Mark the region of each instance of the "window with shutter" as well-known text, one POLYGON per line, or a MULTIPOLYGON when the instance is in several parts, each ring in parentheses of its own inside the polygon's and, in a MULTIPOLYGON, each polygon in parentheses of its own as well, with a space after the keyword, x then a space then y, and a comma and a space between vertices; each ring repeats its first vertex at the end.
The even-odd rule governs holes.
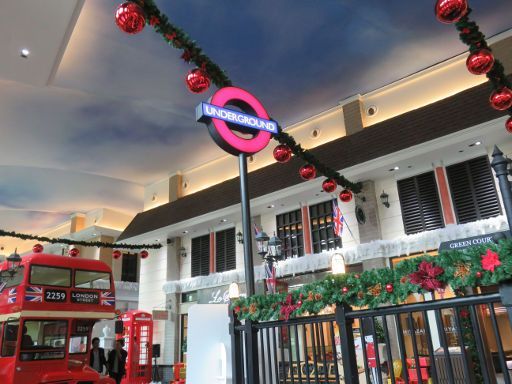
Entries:
POLYGON ((122 256, 122 262, 121 281, 132 282, 137 282, 138 256, 137 254, 125 253, 122 256))
POLYGON ((342 247, 342 241, 340 237, 335 235, 332 219, 333 201, 328 199, 328 201, 314 205, 309 207, 312 239, 312 247, 314 253, 319 253, 323 251, 336 249, 342 247))
POLYGON ((192 239, 191 256, 191 273, 192 277, 204 275, 208 275, 210 270, 210 234, 198 237, 192 239))
POLYGON ((304 256, 302 215, 300 209, 294 211, 281 214, 276 216, 277 237, 279 237, 282 241, 282 253, 285 258, 304 256))
POLYGON ((216 272, 221 272, 236 269, 236 239, 235 228, 231 228, 223 231, 216 232, 216 272))
POLYGON ((405 234, 411 234, 445 227, 434 174, 434 172, 430 172, 398 181, 397 183, 405 234))
POLYGON ((497 216, 501 214, 501 209, 494 181, 494 177, 487 156, 482 156, 465 162, 456 164, 446 167, 448 181, 450 186, 453 203, 458 223, 465 223, 497 216))

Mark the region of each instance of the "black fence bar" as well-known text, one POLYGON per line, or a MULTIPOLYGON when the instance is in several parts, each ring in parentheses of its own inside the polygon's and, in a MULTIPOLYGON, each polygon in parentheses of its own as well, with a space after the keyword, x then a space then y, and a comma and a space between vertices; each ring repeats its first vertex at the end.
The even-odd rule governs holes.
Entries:
POLYGON ((425 324, 425 331, 427 339, 427 346, 429 357, 430 362, 432 368, 431 373, 434 383, 438 383, 439 382, 437 372, 437 365, 434 354, 434 350, 431 336, 430 327, 430 322, 428 317, 428 313, 424 311, 422 311, 422 318, 425 324))
MULTIPOLYGON (((472 353, 466 349, 466 345, 462 329, 463 327, 460 314, 458 309, 454 309, 454 313, 456 321, 457 334, 459 341, 460 346, 463 353, 472 353)), ((463 365, 465 378, 469 381, 471 380, 470 368, 469 365, 470 361, 467 361, 472 357, 470 354, 469 358, 463 358, 463 365)), ((461 309, 464 310, 466 309, 461 309)))
POLYGON ((484 368, 487 364, 487 360, 485 357, 486 350, 484 347, 480 332, 480 328, 478 323, 478 319, 475 308, 474 306, 470 306, 469 309, 472 326, 473 334, 475 338, 475 342, 477 349, 483 377, 485 384, 489 384, 492 382, 488 370, 484 368))
POLYGON ((362 325, 360 330, 361 336, 361 342, 363 358, 364 370, 365 374, 366 382, 371 382, 370 375, 370 370, 368 364, 369 363, 367 354, 366 339, 366 334, 363 326, 362 325))
POLYGON ((401 318, 400 314, 395 314, 395 320, 397 328, 397 333, 400 351, 402 366, 403 378, 406 384, 409 384, 409 377, 407 369, 406 352, 403 329, 401 323, 401 318))
POLYGON ((394 372, 393 361, 392 353, 391 348, 391 341, 390 341, 388 325, 386 316, 383 316, 382 319, 384 333, 384 337, 386 345, 387 364, 388 368, 389 374, 391 377, 391 382, 392 384, 396 384, 396 380, 394 372))
MULTIPOLYGON (((341 305, 336 308, 336 312, 335 314, 340 333, 344 376, 345 384, 359 384, 359 379, 358 375, 357 362, 354 345, 353 326, 353 319, 347 318, 347 310, 351 309, 346 305, 341 305)), ((362 344, 364 349, 364 341, 362 344)))
POLYGON ((490 317, 492 321, 492 326, 494 333, 498 351, 498 357, 501 368, 504 376, 505 384, 511 384, 510 377, 508 373, 503 346, 498 324, 496 319, 495 308, 493 303, 487 304, 487 308, 489 311, 490 317))

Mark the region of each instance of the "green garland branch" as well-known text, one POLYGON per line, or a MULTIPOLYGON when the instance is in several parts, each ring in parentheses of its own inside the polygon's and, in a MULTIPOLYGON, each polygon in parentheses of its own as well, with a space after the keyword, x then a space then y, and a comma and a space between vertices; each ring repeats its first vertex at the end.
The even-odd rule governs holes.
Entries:
POLYGON ((266 321, 317 314, 326 308, 345 303, 353 307, 364 307, 375 308, 382 305, 393 305, 405 303, 408 296, 414 293, 424 294, 443 290, 449 286, 454 292, 464 291, 466 287, 473 287, 494 285, 512 279, 512 240, 503 240, 498 244, 473 247, 458 251, 454 250, 442 252, 437 256, 426 255, 416 258, 403 260, 393 269, 386 268, 369 270, 361 273, 349 273, 342 275, 331 275, 322 280, 304 286, 292 292, 267 295, 256 295, 232 301, 232 308, 240 320, 266 321))
MULTIPOLYGON (((203 53, 202 48, 181 29, 171 23, 166 15, 162 13, 156 5, 153 0, 133 0, 142 7, 145 13, 147 22, 164 40, 170 46, 183 51, 182 59, 189 63, 193 63, 198 67, 204 69, 208 74, 215 85, 220 88, 232 85, 232 83, 225 72, 213 60, 203 53)), ((294 155, 302 159, 307 163, 314 165, 318 172, 328 178, 336 180, 341 187, 350 189, 355 193, 361 192, 361 184, 352 182, 347 179, 336 171, 328 167, 319 160, 309 151, 297 144, 293 137, 289 134, 280 129, 279 133, 272 137, 277 141, 290 147, 294 155)))
POLYGON ((109 243, 97 241, 87 242, 89 241, 81 241, 63 238, 51 238, 49 237, 18 233, 13 231, 10 232, 0 229, 0 237, 10 237, 25 240, 34 240, 40 242, 55 244, 62 244, 78 246, 103 248, 118 249, 128 249, 132 250, 149 249, 159 249, 163 246, 160 244, 133 244, 113 243, 109 243))
MULTIPOLYGON (((492 52, 492 50, 487 44, 485 35, 480 30, 479 26, 473 21, 469 20, 469 16, 473 10, 470 7, 467 12, 455 25, 455 26, 459 33, 460 40, 469 47, 470 54, 481 49, 486 49, 492 52)), ((512 89, 512 85, 506 76, 503 64, 495 57, 494 66, 486 75, 490 82, 494 90, 498 90, 504 87, 512 89)), ((512 116, 512 107, 508 109, 508 113, 512 116)))

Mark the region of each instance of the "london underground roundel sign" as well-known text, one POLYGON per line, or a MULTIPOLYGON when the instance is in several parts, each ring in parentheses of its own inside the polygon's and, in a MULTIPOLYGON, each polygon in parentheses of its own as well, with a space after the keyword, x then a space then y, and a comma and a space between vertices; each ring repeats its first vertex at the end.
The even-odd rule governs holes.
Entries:
POLYGON ((276 122, 270 119, 265 109, 259 100, 247 91, 236 87, 226 87, 217 91, 207 103, 203 102, 196 109, 196 120, 207 124, 211 136, 218 145, 227 152, 234 155, 245 154, 253 154, 259 152, 267 146, 272 134, 278 134, 278 126, 276 122), (235 107, 239 110, 224 108, 227 106, 235 107))

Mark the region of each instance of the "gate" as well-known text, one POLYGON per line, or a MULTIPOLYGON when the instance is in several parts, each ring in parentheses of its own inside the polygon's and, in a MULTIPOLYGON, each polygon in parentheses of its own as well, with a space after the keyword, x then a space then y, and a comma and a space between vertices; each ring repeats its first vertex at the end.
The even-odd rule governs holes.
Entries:
POLYGON ((493 293, 385 307, 371 310, 354 310, 347 306, 338 306, 332 314, 258 323, 247 320, 242 325, 232 316, 231 332, 233 345, 233 383, 240 384, 333 384, 337 383, 356 384, 480 384, 512 383, 509 371, 512 367, 512 331, 510 324, 512 297, 512 285, 501 285, 499 293, 493 293))

